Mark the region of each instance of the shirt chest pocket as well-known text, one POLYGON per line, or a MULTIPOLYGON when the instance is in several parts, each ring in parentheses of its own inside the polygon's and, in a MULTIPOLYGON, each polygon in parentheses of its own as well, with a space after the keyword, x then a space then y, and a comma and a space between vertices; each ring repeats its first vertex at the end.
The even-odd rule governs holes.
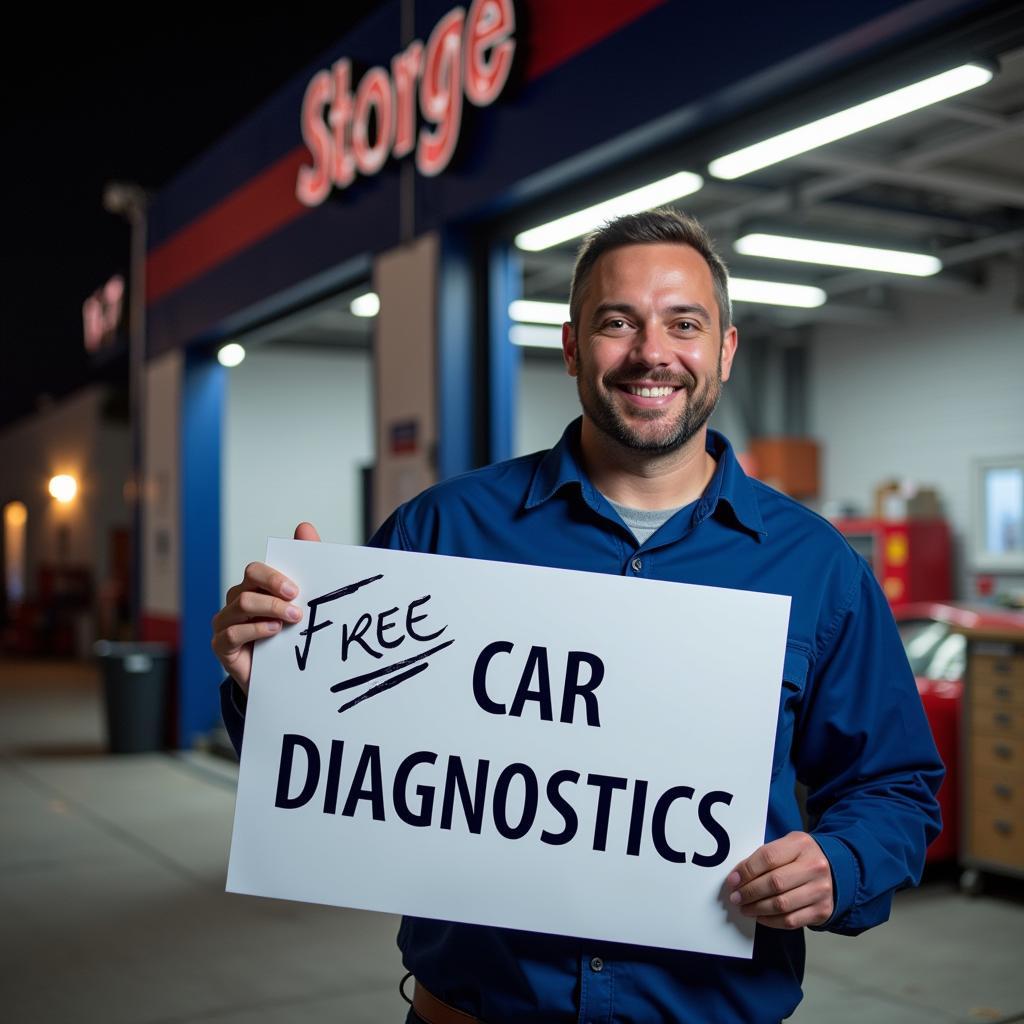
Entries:
POLYGON ((789 759, 792 744, 795 720, 799 710, 806 684, 809 667, 808 656, 802 651, 787 645, 781 687, 772 770, 772 779, 778 775, 789 759))

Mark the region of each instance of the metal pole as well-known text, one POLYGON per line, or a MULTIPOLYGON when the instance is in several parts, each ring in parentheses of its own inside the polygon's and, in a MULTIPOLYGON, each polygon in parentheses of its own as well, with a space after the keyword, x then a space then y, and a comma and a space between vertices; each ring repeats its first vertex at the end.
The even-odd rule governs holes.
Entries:
POLYGON ((142 613, 142 509, 144 493, 145 393, 146 320, 145 283, 147 232, 147 196, 143 189, 134 184, 112 183, 105 188, 103 199, 106 210, 127 218, 131 227, 130 256, 129 361, 129 394, 131 445, 131 476, 129 487, 132 517, 132 558, 130 592, 130 608, 132 635, 135 640, 141 639, 142 613))
POLYGON ((130 412, 132 428, 132 474, 133 478, 131 608, 133 638, 138 640, 142 639, 142 566, 143 544, 142 536, 145 477, 145 445, 146 433, 145 410, 146 308, 145 293, 146 275, 147 215, 145 197, 140 193, 131 206, 131 295, 129 369, 130 379, 130 412))

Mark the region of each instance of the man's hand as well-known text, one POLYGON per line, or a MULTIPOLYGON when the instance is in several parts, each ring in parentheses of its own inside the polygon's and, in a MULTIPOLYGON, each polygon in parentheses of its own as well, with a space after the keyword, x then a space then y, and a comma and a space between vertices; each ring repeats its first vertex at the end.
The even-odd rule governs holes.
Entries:
POLYGON ((755 918, 759 923, 771 928, 792 929, 822 924, 832 916, 834 905, 833 886, 829 862, 815 840, 806 832, 792 832, 785 836, 762 846, 734 869, 727 880, 727 887, 733 890, 728 898, 744 915, 755 918))
MULTIPOLYGON (((226 671, 247 695, 251 670, 253 641, 279 633, 283 624, 301 621, 302 611, 292 602, 298 595, 298 587, 280 572, 263 563, 253 562, 248 565, 242 582, 228 590, 225 605, 212 619, 213 635, 211 645, 214 653, 226 671)), ((320 542, 320 536, 313 525, 303 522, 295 528, 294 539, 320 542)))

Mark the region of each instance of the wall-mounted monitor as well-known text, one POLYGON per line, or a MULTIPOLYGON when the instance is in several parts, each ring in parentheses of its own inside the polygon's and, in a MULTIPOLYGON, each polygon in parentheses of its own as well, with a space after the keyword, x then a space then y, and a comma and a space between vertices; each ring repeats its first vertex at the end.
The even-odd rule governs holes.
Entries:
POLYGON ((974 467, 971 563, 975 570, 997 572, 1024 572, 1024 455, 1016 457, 989 458, 977 460, 974 467))

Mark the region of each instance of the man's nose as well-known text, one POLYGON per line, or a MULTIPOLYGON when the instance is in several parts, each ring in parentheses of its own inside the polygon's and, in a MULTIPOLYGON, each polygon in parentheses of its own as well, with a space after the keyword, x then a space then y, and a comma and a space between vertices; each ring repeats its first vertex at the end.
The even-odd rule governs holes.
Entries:
POLYGON ((648 324, 643 325, 636 335, 632 353, 634 360, 649 366, 659 365, 668 361, 670 348, 663 327, 659 324, 648 324))

